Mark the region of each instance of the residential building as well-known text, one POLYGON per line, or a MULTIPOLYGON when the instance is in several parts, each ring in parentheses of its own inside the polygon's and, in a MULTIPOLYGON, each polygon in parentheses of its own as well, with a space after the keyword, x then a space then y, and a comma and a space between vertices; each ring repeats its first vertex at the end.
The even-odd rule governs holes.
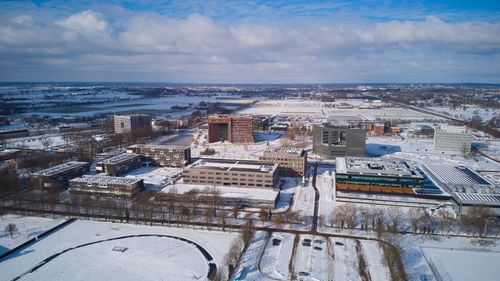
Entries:
POLYGON ((78 177, 90 171, 90 163, 86 162, 67 162, 41 171, 39 171, 31 174, 31 177, 36 183, 39 188, 63 187, 63 188, 67 186, 69 180, 73 178, 78 177))
POLYGON ((157 165, 169 167, 183 167, 190 162, 191 158, 191 150, 189 146, 162 145, 135 144, 135 145, 129 146, 127 152, 131 153, 140 154, 145 158, 153 162, 157 165))
POLYGON ((305 150, 292 147, 281 147, 279 148, 269 148, 265 150, 263 154, 259 159, 259 161, 271 163, 279 163, 279 172, 281 176, 297 176, 304 177, 307 165, 307 153, 305 150))
POLYGON ((251 116, 241 116, 233 115, 235 116, 225 115, 211 115, 208 119, 208 142, 226 141, 237 144, 246 144, 254 142, 253 133, 253 122, 251 116))
POLYGON ((258 187, 267 188, 273 188, 277 186, 279 178, 278 171, 279 164, 275 163, 263 163, 258 161, 242 160, 210 159, 200 159, 184 168, 183 173, 183 182, 189 184, 196 184, 214 186, 220 185, 221 186, 258 187))
POLYGON ((129 171, 140 167, 142 163, 140 155, 131 153, 123 153, 103 160, 96 163, 96 171, 107 174, 113 176, 118 176, 123 174, 129 171))
POLYGON ((128 197, 132 197, 144 189, 144 184, 143 179, 130 178, 126 177, 119 177, 95 175, 90 176, 85 174, 84 176, 73 179, 69 181, 69 189, 70 193, 97 195, 121 196, 128 197))
POLYGON ((317 125, 313 127, 313 153, 327 159, 333 159, 337 157, 354 156, 365 156, 366 130, 360 126, 346 125, 341 125, 326 123, 322 125, 317 125))

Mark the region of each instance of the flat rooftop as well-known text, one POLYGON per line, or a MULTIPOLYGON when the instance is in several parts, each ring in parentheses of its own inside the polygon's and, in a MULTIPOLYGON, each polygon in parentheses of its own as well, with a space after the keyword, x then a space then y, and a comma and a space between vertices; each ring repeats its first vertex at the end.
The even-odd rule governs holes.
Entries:
POLYGON ((465 166, 459 165, 454 165, 438 163, 428 163, 423 165, 427 170, 430 173, 443 183, 449 185, 466 185, 489 186, 493 186, 493 184, 471 169, 465 166))
POLYGON ((85 162, 81 162, 74 161, 70 162, 67 162, 47 169, 33 173, 33 175, 40 176, 51 176, 55 175, 74 169, 82 167, 89 164, 89 163, 85 162))
POLYGON ((110 176, 90 175, 85 175, 81 177, 80 177, 70 180, 70 182, 87 183, 109 184, 120 184, 127 185, 136 183, 142 181, 142 179, 140 179, 129 177, 116 177, 110 176))
MULTIPOLYGON (((220 193, 220 197, 225 198, 237 199, 241 199, 251 201, 270 201, 274 202, 278 195, 279 191, 273 189, 255 188, 251 188, 228 186, 214 186, 220 193)), ((180 195, 196 189, 203 193, 205 189, 199 185, 179 183, 176 184, 168 186, 161 190, 162 193, 168 193, 174 187, 180 195)))
POLYGON ((160 149, 165 150, 169 149, 176 150, 183 150, 189 148, 190 148, 190 146, 172 145, 166 145, 148 144, 135 144, 128 147, 129 148, 137 148, 156 149, 160 149))
POLYGON ((186 169, 206 169, 226 171, 236 171, 249 172, 268 173, 272 173, 278 168, 279 164, 264 164, 257 161, 244 160, 214 159, 208 159, 200 159, 185 168, 186 169))
POLYGON ((411 167, 407 162, 401 160, 373 158, 346 158, 340 157, 336 159, 336 169, 338 173, 359 174, 386 176, 412 177, 419 178, 423 178, 421 174, 416 169, 411 167))
POLYGON ((132 153, 123 153, 101 161, 98 163, 107 164, 118 164, 135 158, 140 157, 140 155, 132 153))
POLYGON ((443 126, 438 129, 444 131, 448 133, 467 133, 468 131, 466 127, 464 126, 443 126))
POLYGON ((458 198, 462 203, 466 204, 481 205, 486 204, 492 206, 500 206, 500 194, 487 194, 471 193, 467 193, 455 192, 454 194, 456 198, 458 198))
POLYGON ((284 146, 282 147, 272 148, 268 148, 264 151, 264 155, 269 154, 276 153, 280 153, 293 154, 298 156, 302 156, 304 150, 289 146, 284 146))

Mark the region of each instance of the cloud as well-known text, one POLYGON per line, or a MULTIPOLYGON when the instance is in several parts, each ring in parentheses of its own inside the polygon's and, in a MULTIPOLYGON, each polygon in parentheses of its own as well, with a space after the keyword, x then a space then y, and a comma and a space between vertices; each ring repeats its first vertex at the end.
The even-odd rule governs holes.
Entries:
POLYGON ((346 82, 367 81, 371 82, 420 79, 429 81, 437 78, 459 80, 481 73, 480 65, 486 65, 484 72, 486 79, 500 82, 500 24, 496 22, 467 21, 461 22, 446 22, 432 15, 424 20, 388 21, 364 21, 361 25, 332 22, 290 22, 268 23, 221 22, 197 13, 181 18, 166 17, 153 12, 136 12, 117 21, 93 10, 86 10, 61 18, 39 20, 36 15, 19 14, 0 25, 0 80, 45 80, 54 77, 65 80, 131 80, 190 82, 346 82), (15 67, 16 72, 9 71, 15 67))

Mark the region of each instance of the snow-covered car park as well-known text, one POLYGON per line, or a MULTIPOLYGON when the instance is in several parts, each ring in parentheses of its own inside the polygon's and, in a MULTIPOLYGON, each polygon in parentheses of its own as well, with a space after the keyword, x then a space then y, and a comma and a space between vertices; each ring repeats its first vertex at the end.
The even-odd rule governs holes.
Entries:
POLYGON ((147 226, 78 220, 4 258, 0 262, 0 270, 3 280, 159 280, 207 280, 208 274, 219 266, 228 250, 231 242, 237 234, 212 231, 166 227, 147 226))

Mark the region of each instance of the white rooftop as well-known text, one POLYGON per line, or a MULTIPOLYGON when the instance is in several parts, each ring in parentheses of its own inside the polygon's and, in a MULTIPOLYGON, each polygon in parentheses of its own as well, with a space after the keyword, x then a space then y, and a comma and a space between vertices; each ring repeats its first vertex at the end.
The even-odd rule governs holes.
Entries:
POLYGON ((269 173, 274 171, 278 166, 278 164, 263 164, 256 161, 240 160, 225 160, 219 159, 215 160, 209 159, 200 159, 195 162, 186 168, 199 168, 201 169, 206 168, 210 168, 229 171, 233 170, 238 171, 245 171, 260 172, 269 173))
POLYGON ((81 162, 73 161, 71 162, 67 162, 47 169, 33 173, 33 175, 44 176, 50 176, 54 175, 70 170, 88 165, 88 163, 86 162, 81 162))
POLYGON ((336 159, 336 169, 338 173, 352 173, 373 175, 394 176, 402 176, 421 177, 421 175, 412 167, 404 161, 400 160, 391 159, 369 158, 346 158, 340 157, 336 159))
POLYGON ((85 175, 81 177, 80 177, 70 180, 70 182, 92 183, 107 184, 133 184, 143 180, 130 177, 115 177, 111 176, 89 175, 85 175))

